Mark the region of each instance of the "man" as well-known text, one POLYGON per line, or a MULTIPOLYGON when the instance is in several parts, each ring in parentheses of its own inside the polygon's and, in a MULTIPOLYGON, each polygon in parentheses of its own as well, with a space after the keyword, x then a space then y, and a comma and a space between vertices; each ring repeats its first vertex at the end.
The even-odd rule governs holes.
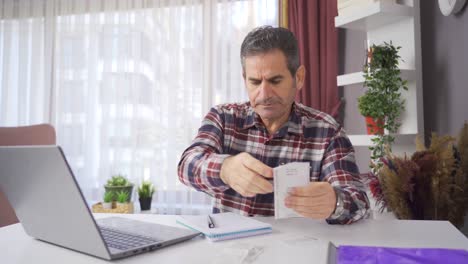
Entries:
POLYGON ((214 212, 231 211, 246 215, 274 215, 273 180, 273 167, 295 161, 309 162, 311 167, 310 172, 310 183, 306 186, 292 188, 284 202, 286 206, 306 217, 317 219, 325 219, 332 224, 345 224, 354 222, 367 215, 369 203, 360 181, 358 169, 355 163, 354 150, 342 127, 331 117, 324 113, 294 102, 296 94, 303 86, 305 75, 305 68, 299 62, 299 54, 295 37, 288 29, 267 26, 255 29, 247 35, 241 47, 241 58, 244 82, 249 96, 249 102, 241 104, 226 104, 213 107, 204 119, 201 127, 191 146, 183 153, 178 168, 179 179, 185 184, 215 197, 214 212))

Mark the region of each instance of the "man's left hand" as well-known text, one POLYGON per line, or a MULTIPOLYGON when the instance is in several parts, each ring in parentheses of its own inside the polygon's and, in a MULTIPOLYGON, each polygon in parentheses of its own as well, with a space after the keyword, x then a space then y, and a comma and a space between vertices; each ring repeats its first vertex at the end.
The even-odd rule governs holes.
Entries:
POLYGON ((326 182, 312 182, 307 185, 302 187, 294 187, 288 192, 289 196, 285 200, 285 206, 292 209, 301 215, 309 218, 318 219, 327 219, 334 212, 336 204, 336 195, 334 190, 330 183, 326 182))

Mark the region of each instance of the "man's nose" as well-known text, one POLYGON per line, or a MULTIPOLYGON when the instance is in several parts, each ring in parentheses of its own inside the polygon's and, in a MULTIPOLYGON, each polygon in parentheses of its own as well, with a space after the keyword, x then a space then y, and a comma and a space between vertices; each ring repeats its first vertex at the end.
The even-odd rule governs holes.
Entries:
POLYGON ((260 88, 259 94, 262 95, 263 98, 268 98, 272 96, 272 89, 271 84, 264 80, 261 84, 259 88, 260 88))

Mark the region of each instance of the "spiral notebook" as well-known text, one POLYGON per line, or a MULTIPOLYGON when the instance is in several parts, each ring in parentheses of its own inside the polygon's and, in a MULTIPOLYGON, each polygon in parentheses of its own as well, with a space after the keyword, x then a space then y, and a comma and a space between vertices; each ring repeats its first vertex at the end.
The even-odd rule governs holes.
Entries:
POLYGON ((229 212, 224 213, 212 214, 210 216, 215 228, 209 228, 208 217, 207 215, 193 215, 179 216, 176 221, 180 224, 191 229, 201 232, 211 241, 218 241, 253 236, 272 232, 272 228, 270 224, 262 222, 252 218, 229 212))

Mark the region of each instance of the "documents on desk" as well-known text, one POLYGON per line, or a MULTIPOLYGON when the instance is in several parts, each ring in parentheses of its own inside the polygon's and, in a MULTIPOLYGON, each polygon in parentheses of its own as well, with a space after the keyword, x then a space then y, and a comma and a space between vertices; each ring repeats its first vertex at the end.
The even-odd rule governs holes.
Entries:
POLYGON ((221 263, 226 264, 249 263, 264 264, 281 263, 308 264, 312 263, 317 264, 336 264, 336 248, 331 242, 317 239, 311 236, 296 234, 285 234, 275 239, 251 241, 237 240, 225 245, 214 253, 211 263, 221 263))
POLYGON ((283 165, 279 166, 273 169, 274 187, 274 196, 275 218, 276 219, 295 217, 303 217, 291 209, 287 208, 284 204, 284 200, 288 195, 288 189, 292 187, 302 186, 307 185, 310 181, 310 164, 307 162, 293 162, 283 165))
POLYGON ((178 223, 193 230, 201 232, 211 241, 215 241, 233 239, 269 233, 273 232, 270 224, 262 222, 252 218, 229 212, 223 213, 213 214, 209 217, 206 215, 189 215, 179 216, 176 221, 178 223), (210 223, 214 225, 214 227, 210 227, 210 223))

